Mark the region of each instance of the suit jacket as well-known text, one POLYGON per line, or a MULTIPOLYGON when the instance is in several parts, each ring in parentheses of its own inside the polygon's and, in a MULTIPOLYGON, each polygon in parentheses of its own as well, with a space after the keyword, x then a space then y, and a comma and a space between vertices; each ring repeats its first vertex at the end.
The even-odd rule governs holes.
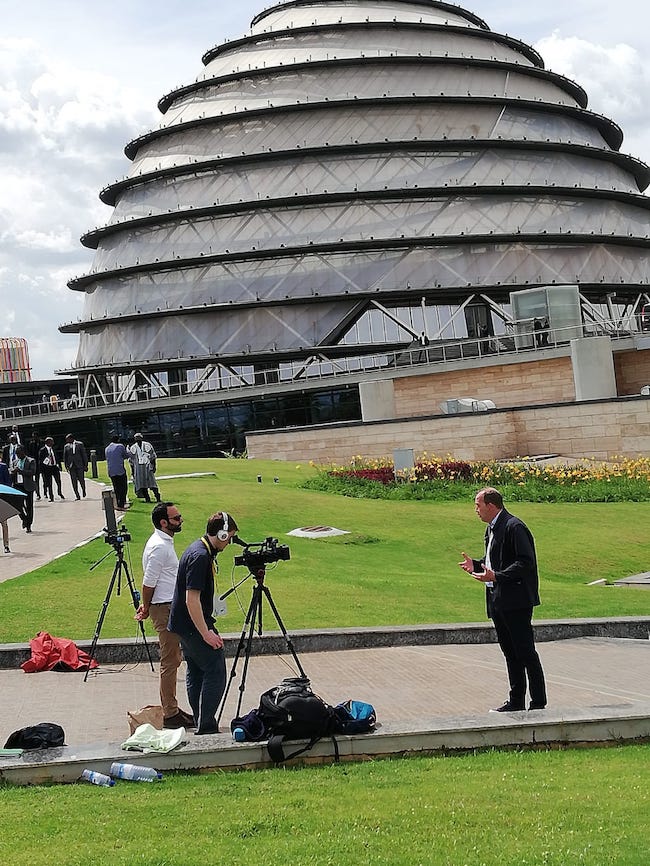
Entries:
POLYGON ((69 470, 72 466, 85 472, 88 468, 88 460, 85 448, 82 442, 75 440, 75 443, 65 443, 63 456, 65 467, 69 470))
MULTIPOLYGON (((495 574, 494 587, 486 587, 486 598, 488 617, 494 612, 522 609, 540 604, 538 574, 535 548, 532 534, 523 521, 511 514, 504 508, 500 513, 494 526, 492 543, 490 549, 490 565, 495 574)), ((485 563, 485 556, 474 563, 476 570, 482 570, 485 563)), ((486 551, 490 531, 486 530, 486 551)))
POLYGON ((2 449, 2 462, 6 463, 9 466, 11 462, 10 458, 10 454, 12 446, 10 444, 6 444, 2 449))
POLYGON ((55 463, 51 465, 45 465, 44 461, 49 458, 49 451, 48 447, 44 445, 40 448, 38 456, 38 462, 42 469, 49 470, 53 469, 56 467, 60 468, 61 464, 60 458, 56 457, 56 450, 52 448, 54 455, 55 463))
MULTIPOLYGON (((32 492, 36 490, 36 482, 35 478, 36 470, 36 462, 32 457, 26 456, 22 460, 23 467, 21 471, 19 468, 19 473, 22 478, 19 486, 26 492, 32 492)), ((17 484, 17 476, 14 474, 14 484, 17 484)))

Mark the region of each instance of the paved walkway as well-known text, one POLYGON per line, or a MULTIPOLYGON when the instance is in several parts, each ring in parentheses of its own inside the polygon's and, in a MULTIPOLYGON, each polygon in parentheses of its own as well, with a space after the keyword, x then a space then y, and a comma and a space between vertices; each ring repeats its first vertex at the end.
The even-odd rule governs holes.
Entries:
POLYGON ((62 472, 62 490, 66 500, 54 499, 53 503, 44 498, 34 502, 34 520, 31 534, 27 534, 21 527, 20 517, 13 517, 8 521, 11 554, 0 553, 0 582, 21 576, 67 553, 76 546, 83 544, 102 532, 105 522, 101 492, 106 487, 102 484, 86 478, 87 497, 76 501, 67 472, 62 472))
MULTIPOLYGON (((423 718, 458 717, 483 717, 507 696, 504 662, 496 644, 397 647, 302 654, 299 658, 316 691, 331 704, 351 698, 369 701, 376 707, 380 721, 404 723, 423 718)), ((101 742, 121 743, 129 734, 127 711, 158 703, 158 663, 152 673, 147 661, 133 665, 105 665, 90 673, 85 683, 83 673, 44 673, 26 674, 19 670, 0 670, 0 688, 3 698, 0 708, 0 740, 4 741, 12 730, 43 721, 57 722, 64 728, 69 746, 101 742)), ((583 710, 592 713, 617 707, 633 709, 650 704, 650 680, 647 675, 650 658, 650 641, 600 638, 580 638, 538 645, 548 679, 549 711, 556 716, 583 710)), ((294 672, 287 665, 293 659, 276 656, 252 656, 242 703, 243 712, 258 705, 260 693, 294 672)), ((229 730, 229 720, 236 715, 241 673, 241 662, 231 685, 221 729, 229 730)), ((183 665, 179 672, 178 694, 186 709, 183 665)))

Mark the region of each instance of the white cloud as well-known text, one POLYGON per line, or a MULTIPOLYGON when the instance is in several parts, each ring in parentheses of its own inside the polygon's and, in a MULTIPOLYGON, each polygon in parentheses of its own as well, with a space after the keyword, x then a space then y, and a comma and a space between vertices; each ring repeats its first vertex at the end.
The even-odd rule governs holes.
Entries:
POLYGON ((621 43, 611 46, 596 44, 574 36, 564 38, 556 31, 550 36, 540 40, 535 46, 543 57, 547 67, 574 80, 584 88, 589 98, 589 108, 615 121, 623 129, 627 140, 646 152, 633 154, 643 159, 650 157, 650 121, 644 107, 647 92, 650 88, 650 71, 637 50, 629 45, 621 43))
POLYGON ((2 335, 27 337, 34 377, 51 377, 52 371, 72 364, 76 353, 77 337, 58 334, 58 324, 80 318, 83 296, 69 291, 66 284, 71 277, 89 270, 93 254, 80 245, 79 236, 89 228, 107 221, 111 211, 97 199, 100 188, 128 171, 128 161, 122 152, 125 142, 155 121, 154 106, 143 105, 137 91, 117 78, 88 69, 75 68, 69 60, 52 59, 33 41, 22 39, 0 39, 0 232, 0 281, 3 297, 19 298, 3 316, 2 335))

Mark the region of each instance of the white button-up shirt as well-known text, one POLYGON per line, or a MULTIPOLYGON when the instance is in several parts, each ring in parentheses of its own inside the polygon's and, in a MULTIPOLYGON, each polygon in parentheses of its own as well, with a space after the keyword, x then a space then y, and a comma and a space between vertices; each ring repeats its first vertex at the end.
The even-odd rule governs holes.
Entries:
POLYGON ((161 530, 156 528, 146 544, 142 555, 143 579, 143 585, 154 588, 151 604, 157 604, 171 602, 175 587, 179 561, 175 551, 173 538, 161 530))

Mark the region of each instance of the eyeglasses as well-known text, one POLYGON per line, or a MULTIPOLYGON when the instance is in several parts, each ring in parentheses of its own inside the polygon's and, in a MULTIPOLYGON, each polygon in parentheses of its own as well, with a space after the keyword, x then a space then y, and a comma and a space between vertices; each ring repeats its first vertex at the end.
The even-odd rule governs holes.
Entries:
POLYGON ((178 522, 182 520, 182 516, 183 515, 179 514, 178 515, 172 516, 167 519, 170 521, 178 522))

